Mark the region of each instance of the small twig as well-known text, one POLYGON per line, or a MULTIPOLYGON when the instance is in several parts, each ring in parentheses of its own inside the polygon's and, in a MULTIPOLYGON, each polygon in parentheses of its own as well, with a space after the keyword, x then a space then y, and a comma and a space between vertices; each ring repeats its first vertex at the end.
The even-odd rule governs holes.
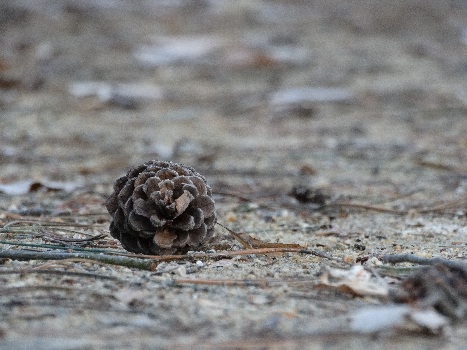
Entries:
POLYGON ((419 269, 423 267, 419 266, 405 266, 385 265, 381 265, 377 267, 379 275, 400 279, 405 278, 413 273, 419 269))
MULTIPOLYGON (((66 265, 62 263, 64 263, 72 262, 73 263, 85 263, 103 266, 109 265, 105 263, 100 261, 93 260, 82 258, 71 258, 67 259, 59 260, 62 264, 61 267, 65 268, 69 266, 66 265)), ((34 267, 34 270, 42 270, 57 266, 57 265, 60 267, 57 263, 53 263, 57 260, 53 261, 50 261, 36 267, 34 267)))
POLYGON ((342 259, 337 258, 330 256, 323 252, 315 250, 311 250, 307 249, 305 250, 301 250, 300 253, 307 254, 316 255, 314 256, 320 257, 331 260, 335 261, 342 262, 342 259))
POLYGON ((459 173, 463 173, 467 172, 467 168, 465 167, 452 165, 448 164, 444 164, 440 162, 437 162, 424 159, 418 159, 417 158, 416 163, 421 166, 427 167, 438 170, 443 170, 455 172, 459 173))
POLYGON ((232 230, 217 222, 217 224, 224 228, 238 241, 242 244, 245 249, 264 248, 289 248, 306 249, 299 244, 281 243, 271 243, 265 242, 259 239, 252 237, 245 233, 238 233, 232 230))
POLYGON ((110 298, 113 297, 111 294, 106 294, 100 293, 96 291, 85 289, 78 289, 74 287, 61 286, 55 285, 25 285, 27 286, 0 287, 0 293, 2 296, 14 294, 15 295, 19 293, 26 292, 33 292, 42 290, 45 291, 56 291, 71 292, 83 294, 86 293, 92 295, 96 295, 108 297, 110 298))
POLYGON ((396 196, 392 198, 388 198, 381 200, 377 201, 373 201, 372 205, 380 205, 385 204, 392 203, 399 200, 410 197, 418 193, 422 192, 422 189, 416 189, 407 193, 396 196))
POLYGON ((255 287, 269 287, 276 284, 285 283, 284 281, 259 279, 258 280, 248 279, 217 279, 219 280, 211 279, 196 279, 176 278, 174 280, 175 284, 193 284, 202 285, 225 286, 229 286, 250 287, 254 286, 255 287))
MULTIPOLYGON (((58 231, 70 233, 79 234, 91 237, 91 240, 95 238, 92 238, 95 237, 92 233, 88 233, 86 232, 69 229, 61 227, 49 227, 51 228, 47 228, 51 231, 58 231)), ((106 236, 106 234, 100 234, 100 236, 106 236)), ((95 228, 94 224, 93 227, 94 228, 95 228)))
MULTIPOLYGON (((51 236, 52 235, 44 235, 43 238, 47 238, 54 241, 61 243, 79 243, 90 242, 108 237, 108 235, 106 234, 98 234, 98 235, 90 237, 91 238, 77 239, 69 239, 51 236)), ((82 232, 78 232, 76 233, 80 233, 82 232)))
POLYGON ((114 251, 110 251, 106 249, 95 249, 83 248, 74 246, 72 247, 68 245, 62 244, 58 245, 48 244, 23 243, 21 242, 0 240, 0 244, 5 244, 15 246, 22 246, 35 248, 58 249, 72 249, 76 251, 82 251, 90 253, 95 253, 116 254, 120 254, 120 252, 114 251))
POLYGON ((3 226, 0 230, 0 232, 9 232, 4 230, 8 229, 11 226, 13 226, 17 224, 22 223, 23 222, 17 221, 12 221, 10 222, 9 222, 3 226))
MULTIPOLYGON (((409 210, 399 210, 390 209, 382 207, 358 203, 340 203, 330 203, 324 206, 349 207, 360 209, 368 210, 399 215, 407 215, 409 212, 409 210)), ((411 208, 410 210, 413 210, 421 214, 425 213, 436 212, 450 208, 467 202, 467 198, 464 198, 444 203, 440 205, 429 208, 421 209, 411 208)))
POLYGON ((188 344, 176 344, 173 348, 178 350, 199 349, 223 349, 227 350, 266 349, 290 349, 309 348, 311 344, 321 344, 332 343, 338 341, 348 341, 349 337, 362 337, 354 332, 344 329, 336 324, 327 324, 326 329, 307 329, 307 335, 301 336, 293 335, 282 337, 276 335, 266 338, 242 338, 237 340, 219 341, 205 341, 188 344))
POLYGON ((267 171, 259 170, 255 168, 245 168, 243 169, 239 168, 219 169, 215 169, 205 168, 203 169, 198 169, 204 174, 211 176, 227 176, 235 177, 233 176, 245 177, 252 176, 256 177, 275 178, 282 178, 291 177, 296 175, 293 171, 284 171, 280 172, 275 169, 272 171, 267 171))
POLYGON ((186 255, 167 255, 161 256, 145 255, 127 254, 123 253, 119 255, 90 253, 85 250, 78 252, 61 252, 12 250, 0 250, 0 259, 5 258, 16 260, 54 260, 77 259, 84 259, 102 262, 108 264, 117 265, 146 270, 154 270, 158 263, 163 261, 192 260, 206 258, 217 259, 230 256, 281 253, 294 253, 309 254, 336 261, 340 261, 340 259, 331 257, 322 252, 298 248, 256 248, 237 251, 225 251, 214 254, 208 253, 202 253, 186 255))
POLYGON ((12 226, 26 224, 31 224, 35 226, 33 227, 79 227, 88 228, 92 225, 87 224, 70 223, 60 222, 55 222, 40 220, 29 219, 27 220, 18 220, 12 221, 6 224, 1 228, 0 227, 0 232, 12 226))
POLYGON ((156 266, 159 259, 140 259, 116 256, 112 255, 87 253, 82 252, 76 253, 54 252, 35 252, 20 250, 0 250, 0 259, 4 258, 16 260, 61 260, 73 258, 79 258, 103 262, 108 264, 117 265, 146 270, 153 270, 156 266))
POLYGON ((330 203, 324 206, 347 207, 348 207, 360 209, 376 211, 378 212, 389 213, 399 215, 403 215, 407 214, 407 211, 402 211, 385 208, 377 206, 370 205, 358 203, 330 203))
POLYGON ((68 271, 64 270, 46 269, 42 267, 36 269, 28 269, 6 270, 0 270, 0 275, 17 274, 23 275, 24 274, 34 274, 57 275, 64 275, 69 276, 86 277, 103 279, 112 280, 121 280, 117 277, 113 276, 103 275, 86 272, 68 271))
MULTIPOLYGON (((274 251, 269 251, 269 253, 276 252, 283 253, 287 252, 291 252, 314 255, 323 258, 340 262, 342 260, 327 255, 326 253, 314 250, 305 249, 299 245, 295 245, 298 247, 293 247, 293 244, 291 244, 287 247, 266 247, 254 248, 252 243, 244 239, 241 235, 218 222, 217 223, 218 225, 224 228, 238 241, 242 244, 245 249, 243 252, 248 251, 256 251, 252 254, 266 254, 266 250, 265 252, 264 249, 274 249, 274 251)), ((286 245, 285 243, 281 245, 286 245)))
POLYGON ((284 253, 295 253, 313 255, 332 260, 341 262, 341 260, 337 258, 331 257, 320 251, 299 248, 277 247, 279 248, 271 247, 264 248, 256 248, 231 251, 222 251, 215 253, 198 253, 186 255, 168 255, 160 256, 136 254, 129 254, 123 253, 120 255, 125 256, 143 259, 147 258, 152 259, 156 259, 160 261, 180 260, 189 259, 195 259, 210 258, 217 259, 227 257, 242 255, 271 254, 284 253))
POLYGON ((289 285, 298 285, 302 286, 306 284, 306 285, 311 287, 316 285, 316 281, 308 277, 296 277, 292 278, 285 278, 281 279, 273 278, 242 279, 201 279, 179 278, 174 278, 174 284, 187 284, 208 285, 223 286, 256 287, 268 288, 273 286, 286 284, 289 285))
POLYGON ((214 194, 225 196, 233 197, 238 199, 244 202, 252 202, 253 200, 244 196, 239 195, 234 193, 218 191, 213 191, 213 195, 214 194))
MULTIPOLYGON (((265 196, 267 197, 271 196, 271 194, 265 193, 265 189, 262 189, 261 193, 257 193, 254 198, 244 196, 229 192, 215 191, 212 193, 223 196, 228 196, 233 197, 238 199, 242 202, 256 203, 261 207, 265 209, 271 210, 275 210, 279 208, 281 208, 281 206, 268 204, 260 200, 265 198, 265 196)), ((277 197, 277 193, 274 192, 272 196, 277 197)))
POLYGON ((253 247, 250 242, 248 242, 245 240, 238 234, 236 232, 217 222, 217 224, 227 230, 238 242, 242 244, 242 246, 246 249, 252 248, 253 247))
POLYGON ((443 210, 462 204, 467 203, 467 198, 464 198, 460 199, 447 202, 437 206, 430 208, 418 210, 415 210, 419 213, 423 213, 436 212, 443 210))
POLYGON ((110 215, 106 212, 102 211, 103 212, 98 212, 80 213, 59 212, 52 214, 52 216, 57 217, 63 216, 70 217, 77 217, 96 216, 106 216, 110 215))
POLYGON ((467 264, 456 261, 451 260, 438 257, 434 258, 425 258, 421 257, 411 254, 396 254, 394 255, 384 255, 379 257, 380 260, 385 263, 389 263, 394 264, 406 262, 422 265, 429 265, 442 264, 447 266, 451 268, 456 268, 467 269, 467 264))

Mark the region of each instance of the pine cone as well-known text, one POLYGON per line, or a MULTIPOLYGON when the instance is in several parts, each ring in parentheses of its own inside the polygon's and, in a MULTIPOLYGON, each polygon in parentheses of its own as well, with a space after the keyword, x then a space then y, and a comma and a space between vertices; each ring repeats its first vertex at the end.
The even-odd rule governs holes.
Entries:
POLYGON ((190 247, 196 247, 206 242, 214 236, 214 226, 216 222, 215 206, 213 201, 211 188, 207 185, 205 178, 192 168, 177 163, 153 160, 130 169, 126 175, 115 181, 114 191, 106 201, 106 207, 113 219, 110 225, 110 232, 113 237, 119 240, 126 250, 137 253, 150 254, 170 254, 186 250, 190 247))
POLYGON ((412 275, 403 280, 400 289, 392 291, 392 299, 397 302, 404 303, 417 304, 423 306, 432 306, 441 313, 454 319, 462 319, 467 317, 467 265, 454 262, 449 265, 441 263, 428 267, 422 268, 412 275))

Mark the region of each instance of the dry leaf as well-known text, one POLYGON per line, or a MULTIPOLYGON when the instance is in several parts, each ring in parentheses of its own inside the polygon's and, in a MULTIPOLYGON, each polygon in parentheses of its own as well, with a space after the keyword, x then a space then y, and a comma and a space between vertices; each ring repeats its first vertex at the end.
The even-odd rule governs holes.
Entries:
POLYGON ((359 310, 352 314, 350 318, 351 322, 350 326, 352 330, 362 333, 373 333, 397 329, 408 330, 413 330, 413 325, 419 326, 417 331, 424 330, 428 330, 433 333, 439 333, 443 331, 445 327, 449 325, 448 319, 432 309, 417 309, 404 305, 393 305, 372 307, 359 310))
POLYGON ((388 295, 388 287, 384 281, 373 278, 371 274, 360 265, 355 265, 349 270, 326 268, 320 277, 320 283, 316 286, 323 288, 334 289, 357 296, 369 296, 386 298, 388 295))

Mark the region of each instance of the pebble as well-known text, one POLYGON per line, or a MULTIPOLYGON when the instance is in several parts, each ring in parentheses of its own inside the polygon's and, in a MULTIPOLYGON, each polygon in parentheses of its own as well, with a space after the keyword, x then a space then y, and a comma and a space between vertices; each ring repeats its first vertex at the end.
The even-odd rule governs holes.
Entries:
POLYGON ((183 265, 181 265, 172 272, 177 276, 181 277, 185 277, 187 273, 186 267, 183 265))

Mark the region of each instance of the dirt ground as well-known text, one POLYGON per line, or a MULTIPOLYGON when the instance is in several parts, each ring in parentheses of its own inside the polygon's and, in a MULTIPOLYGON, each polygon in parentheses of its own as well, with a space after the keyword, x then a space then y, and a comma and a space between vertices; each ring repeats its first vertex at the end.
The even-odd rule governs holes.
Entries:
POLYGON ((437 328, 398 320, 383 326, 387 314, 374 312, 358 324, 361 310, 396 310, 387 298, 366 292, 360 295, 322 283, 325 269, 349 269, 355 264, 366 267, 371 279, 395 289, 418 265, 382 263, 380 256, 405 253, 427 258, 438 257, 463 262, 467 255, 467 1, 262 1, 258 0, 100 1, 6 0, 0 6, 0 254, 18 254, 18 259, 2 257, 0 268, 0 348, 5 349, 305 349, 466 349, 467 331, 465 320, 437 328), (219 255, 245 248, 219 225, 216 229, 218 242, 180 260, 155 262, 149 270, 86 258, 85 253, 120 256, 125 252, 108 234, 110 220, 103 203, 112 190, 113 181, 135 165, 151 159, 171 160, 193 166, 206 177, 214 192, 220 224, 268 243, 290 243, 321 252, 332 259, 303 253, 219 255), (66 260, 41 260, 45 252, 78 253, 66 260), (364 324, 375 324, 376 330, 366 330, 364 324), (19 259, 21 253, 31 254, 32 258, 19 259))

